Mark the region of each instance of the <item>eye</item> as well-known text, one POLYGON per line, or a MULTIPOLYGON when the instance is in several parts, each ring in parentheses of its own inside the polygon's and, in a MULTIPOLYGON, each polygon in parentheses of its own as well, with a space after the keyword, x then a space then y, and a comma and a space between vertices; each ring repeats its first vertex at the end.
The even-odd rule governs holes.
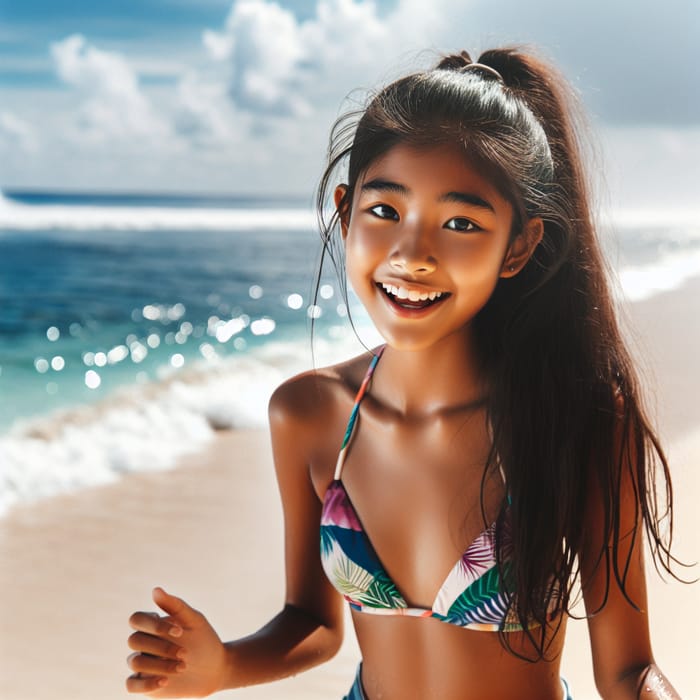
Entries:
POLYGON ((388 205, 384 204, 379 204, 370 208, 369 210, 372 214, 378 218, 383 219, 398 220, 399 216, 395 209, 388 205))
POLYGON ((445 224, 445 228, 458 232, 471 232, 480 230, 479 227, 470 220, 464 217, 456 217, 451 219, 445 224))

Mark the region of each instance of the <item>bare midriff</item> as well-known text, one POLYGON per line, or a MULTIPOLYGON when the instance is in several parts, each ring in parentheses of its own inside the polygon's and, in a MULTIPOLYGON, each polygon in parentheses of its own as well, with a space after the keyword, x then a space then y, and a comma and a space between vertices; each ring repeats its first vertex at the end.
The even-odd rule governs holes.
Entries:
MULTIPOLYGON (((352 617, 363 658, 363 684, 368 700, 425 700, 429 698, 444 700, 521 700, 526 697, 541 700, 562 700, 563 694, 560 676, 560 664, 565 628, 563 624, 547 649, 546 659, 533 663, 520 658, 504 649, 497 633, 468 630, 433 619, 397 617, 379 617, 353 611, 352 617)), ((519 654, 532 656, 532 650, 522 632, 508 634, 508 641, 519 654)))

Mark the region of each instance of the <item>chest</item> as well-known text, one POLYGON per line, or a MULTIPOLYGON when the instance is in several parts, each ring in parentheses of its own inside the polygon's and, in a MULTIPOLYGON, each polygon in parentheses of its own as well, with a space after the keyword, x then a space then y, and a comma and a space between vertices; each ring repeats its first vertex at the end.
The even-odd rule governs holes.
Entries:
POLYGON ((478 411, 419 420, 394 420, 369 406, 363 407, 342 463, 341 480, 363 529, 388 573, 410 604, 428 608, 446 577, 469 545, 495 519, 503 497, 503 485, 499 475, 483 474, 490 447, 489 436, 483 412, 478 411), (485 519, 482 510, 482 482, 485 519))

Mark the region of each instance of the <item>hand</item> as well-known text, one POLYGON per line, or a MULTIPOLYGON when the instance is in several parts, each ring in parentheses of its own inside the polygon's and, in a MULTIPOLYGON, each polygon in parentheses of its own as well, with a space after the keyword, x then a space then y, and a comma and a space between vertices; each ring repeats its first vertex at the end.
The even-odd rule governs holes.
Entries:
POLYGON ((126 680, 127 691, 134 693, 146 693, 154 697, 172 698, 183 697, 204 697, 222 688, 226 667, 226 651, 220 639, 205 617, 182 600, 165 592, 161 587, 153 590, 153 601, 168 615, 162 616, 157 613, 135 612, 128 621, 135 631, 128 639, 129 647, 136 651, 128 657, 128 665, 134 673, 126 680))

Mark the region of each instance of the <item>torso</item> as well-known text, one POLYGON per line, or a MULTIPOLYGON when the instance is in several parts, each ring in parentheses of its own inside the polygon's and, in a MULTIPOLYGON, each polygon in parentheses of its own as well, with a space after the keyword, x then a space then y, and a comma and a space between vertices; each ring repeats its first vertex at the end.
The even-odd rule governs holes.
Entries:
MULTIPOLYGON (((450 410, 411 418, 398 413, 369 391, 362 403, 358 425, 342 471, 342 482, 382 563, 409 606, 430 608, 448 573, 477 535, 496 519, 505 495, 500 474, 490 474, 484 486, 484 514, 481 508, 480 493, 483 468, 490 446, 483 402, 473 402, 450 410)), ((547 660, 532 665, 504 651, 497 633, 465 629, 434 619, 377 616, 353 611, 353 620, 363 659, 363 681, 369 700, 439 697, 443 700, 496 697, 504 699, 530 697, 560 700, 559 655, 564 635, 563 625, 549 649, 547 660)), ((333 479, 336 460, 356 393, 366 373, 370 357, 365 354, 349 362, 319 372, 314 379, 321 409, 313 412, 318 425, 309 427, 308 434, 317 436, 308 462, 311 481, 321 504, 333 479)), ((508 641, 516 650, 527 652, 523 633, 509 633, 508 641)))

